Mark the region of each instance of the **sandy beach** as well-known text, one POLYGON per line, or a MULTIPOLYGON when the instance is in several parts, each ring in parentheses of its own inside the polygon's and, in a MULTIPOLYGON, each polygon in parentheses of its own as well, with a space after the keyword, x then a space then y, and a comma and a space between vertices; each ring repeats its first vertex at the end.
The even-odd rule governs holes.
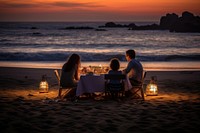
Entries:
POLYGON ((145 79, 145 84, 148 84, 151 76, 157 76, 159 92, 158 96, 145 96, 145 101, 138 99, 126 99, 121 101, 107 100, 81 99, 77 101, 62 101, 54 99, 57 95, 58 91, 58 82, 52 69, 13 68, 5 67, 0 67, 0 133, 25 132, 33 133, 38 132, 58 133, 61 132, 80 133, 78 132, 87 133, 102 133, 107 132, 118 133, 131 133, 135 132, 152 133, 168 132, 197 133, 200 125, 200 71, 147 71, 147 75, 145 79), (39 93, 38 90, 39 82, 41 81, 42 75, 46 75, 50 87, 49 89, 49 93, 39 93))

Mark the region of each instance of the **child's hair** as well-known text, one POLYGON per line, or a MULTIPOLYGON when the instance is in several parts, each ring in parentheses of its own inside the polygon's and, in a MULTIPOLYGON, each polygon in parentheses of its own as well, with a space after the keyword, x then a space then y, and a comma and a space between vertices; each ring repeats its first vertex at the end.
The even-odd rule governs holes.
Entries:
POLYGON ((120 64, 118 59, 116 58, 112 58, 114 59, 111 59, 110 63, 110 67, 113 71, 117 71, 120 67, 120 64))

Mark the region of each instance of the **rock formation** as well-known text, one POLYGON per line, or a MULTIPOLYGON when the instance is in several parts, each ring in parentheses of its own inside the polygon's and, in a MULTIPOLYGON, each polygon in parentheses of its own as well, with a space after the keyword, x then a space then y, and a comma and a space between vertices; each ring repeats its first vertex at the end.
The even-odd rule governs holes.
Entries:
POLYGON ((200 32, 200 18, 199 16, 195 16, 191 13, 187 11, 183 12, 181 17, 174 13, 170 14, 171 13, 166 14, 166 16, 162 16, 160 19, 160 23, 159 25, 157 24, 146 25, 138 26, 134 23, 129 23, 131 24, 125 25, 117 24, 113 22, 108 22, 103 26, 99 26, 99 28, 103 28, 101 27, 108 28, 129 28, 129 30, 168 30, 171 32, 200 32))
POLYGON ((173 13, 174 14, 168 14, 165 16, 161 17, 160 22, 160 28, 163 29, 170 30, 170 32, 200 32, 200 18, 199 16, 195 16, 191 13, 187 11, 183 12, 181 17, 177 17, 179 16, 173 13))

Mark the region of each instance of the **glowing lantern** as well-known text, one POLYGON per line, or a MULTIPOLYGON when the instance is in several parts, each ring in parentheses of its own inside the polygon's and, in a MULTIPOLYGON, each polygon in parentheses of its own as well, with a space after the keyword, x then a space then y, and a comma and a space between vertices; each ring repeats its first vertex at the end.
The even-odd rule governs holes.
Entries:
POLYGON ((42 93, 48 93, 48 87, 49 89, 48 84, 48 82, 46 80, 45 75, 42 76, 42 81, 40 83, 39 88, 39 92, 42 93))
POLYGON ((157 77, 156 76, 152 76, 149 84, 147 85, 146 90, 146 95, 149 96, 157 96, 158 94, 158 87, 156 81, 157 83, 157 77))
POLYGON ((100 63, 99 67, 102 69, 102 65, 100 63))

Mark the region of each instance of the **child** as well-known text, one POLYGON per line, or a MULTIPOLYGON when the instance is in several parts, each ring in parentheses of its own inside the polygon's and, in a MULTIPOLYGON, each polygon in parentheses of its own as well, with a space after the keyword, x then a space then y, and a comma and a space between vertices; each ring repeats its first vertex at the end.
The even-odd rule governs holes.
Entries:
MULTIPOLYGON (((113 98, 119 97, 118 96, 119 93, 118 93, 123 87, 123 82, 122 80, 114 79, 110 79, 108 82, 107 87, 113 98)), ((111 58, 110 65, 110 69, 111 69, 108 73, 108 74, 117 75, 121 75, 122 73, 123 72, 119 70, 120 66, 119 60, 117 58, 113 58, 112 60, 111 58)))
MULTIPOLYGON (((119 60, 117 58, 113 58, 112 60, 111 58, 110 64, 110 68, 111 70, 107 73, 110 74, 122 74, 122 71, 119 70, 120 66, 119 60)), ((115 81, 113 80, 114 81, 110 81, 110 83, 115 81)), ((118 82, 119 84, 119 81, 118 82)))

